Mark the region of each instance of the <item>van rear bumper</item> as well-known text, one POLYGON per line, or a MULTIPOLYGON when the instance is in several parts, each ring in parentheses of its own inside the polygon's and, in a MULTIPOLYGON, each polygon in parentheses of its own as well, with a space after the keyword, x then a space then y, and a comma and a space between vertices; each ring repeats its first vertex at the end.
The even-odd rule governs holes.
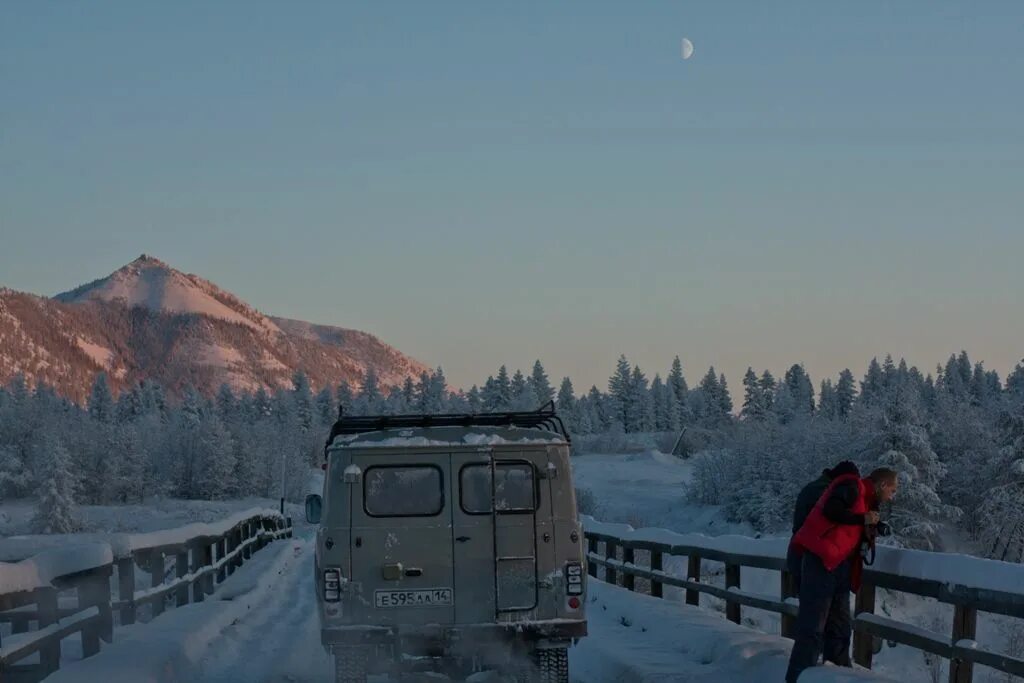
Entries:
POLYGON ((407 640, 434 643, 444 646, 451 646, 463 641, 478 643, 486 641, 494 642, 511 641, 574 641, 587 635, 587 622, 583 620, 549 620, 500 624, 467 624, 446 626, 438 625, 412 626, 329 626, 320 631, 323 646, 388 645, 407 640))

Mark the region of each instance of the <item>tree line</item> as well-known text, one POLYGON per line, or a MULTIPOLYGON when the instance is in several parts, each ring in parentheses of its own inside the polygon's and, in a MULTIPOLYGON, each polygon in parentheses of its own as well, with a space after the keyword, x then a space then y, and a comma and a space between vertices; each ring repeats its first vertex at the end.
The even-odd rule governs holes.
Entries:
POLYGON ((37 497, 40 531, 60 532, 75 529, 73 505, 139 502, 152 495, 207 499, 278 496, 282 488, 291 501, 304 495, 308 468, 317 463, 324 439, 340 408, 350 415, 531 410, 553 399, 573 435, 683 433, 684 454, 693 456, 695 476, 689 494, 696 503, 722 505, 729 516, 764 531, 785 530, 795 492, 825 466, 849 458, 865 469, 885 464, 899 470, 903 486, 890 515, 900 543, 939 549, 948 531, 970 535, 985 555, 1019 561, 1024 557, 1024 366, 1018 365, 1005 381, 962 351, 928 374, 890 358, 872 360, 859 381, 849 369, 815 386, 802 365, 794 364, 778 380, 768 371, 747 370, 737 411, 725 376, 711 367, 691 389, 677 357, 663 379, 659 373, 652 378, 620 356, 603 391, 596 386, 580 394, 566 377, 556 392, 540 360, 528 374, 502 366, 479 386, 452 391, 441 368, 393 387, 382 386, 371 367, 357 386, 344 383, 314 391, 305 375, 297 372, 290 387, 237 393, 225 385, 212 397, 187 387, 180 399, 171 400, 159 384, 147 380, 114 397, 104 374, 97 376, 85 406, 68 401, 44 384, 31 387, 19 376, 0 390, 0 497, 37 497))

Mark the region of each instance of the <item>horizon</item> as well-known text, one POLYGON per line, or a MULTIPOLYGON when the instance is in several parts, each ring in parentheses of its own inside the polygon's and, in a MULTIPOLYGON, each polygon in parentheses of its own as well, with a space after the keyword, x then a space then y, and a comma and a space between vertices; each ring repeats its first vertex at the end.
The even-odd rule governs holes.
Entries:
POLYGON ((362 330, 432 367, 442 366, 452 386, 479 384, 502 364, 527 371, 540 358, 554 382, 569 375, 577 391, 605 386, 620 353, 653 377, 679 356, 691 386, 712 366, 726 375, 735 400, 747 365, 779 375, 801 363, 816 383, 849 367, 859 379, 871 358, 902 357, 926 373, 962 349, 1004 378, 1024 354, 1022 199, 1017 186, 1024 170, 1024 91, 1007 87, 1024 68, 1018 45, 1024 6, 992 2, 983 16, 951 2, 842 8, 799 3, 785 7, 586 4, 586 14, 571 7, 461 8, 454 14, 427 7, 319 7, 299 13, 268 5, 203 6, 150 7, 112 4, 96 8, 26 5, 0 7, 0 62, 6 93, 0 151, 1 286, 49 296, 106 276, 143 252, 217 284, 267 314, 362 330), (685 35, 696 46, 692 59, 680 60, 679 41, 685 35))

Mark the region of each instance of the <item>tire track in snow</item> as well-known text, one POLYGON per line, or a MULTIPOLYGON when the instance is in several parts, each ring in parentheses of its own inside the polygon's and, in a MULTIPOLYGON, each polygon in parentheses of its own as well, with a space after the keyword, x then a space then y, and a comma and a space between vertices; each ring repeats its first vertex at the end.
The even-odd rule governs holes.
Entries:
MULTIPOLYGON (((198 668, 202 680, 212 683, 298 683, 331 681, 331 661, 320 643, 317 609, 312 585, 313 557, 312 547, 308 539, 294 541, 292 545, 300 548, 300 555, 285 562, 279 572, 279 583, 266 602, 250 605, 250 612, 222 632, 221 637, 211 644, 198 668)), ((238 600, 251 599, 243 594, 238 600)))

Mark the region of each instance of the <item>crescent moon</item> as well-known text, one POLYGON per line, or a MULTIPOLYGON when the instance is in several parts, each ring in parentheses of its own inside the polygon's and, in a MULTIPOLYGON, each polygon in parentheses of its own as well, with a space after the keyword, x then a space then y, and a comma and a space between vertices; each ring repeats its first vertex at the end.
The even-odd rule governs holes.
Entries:
POLYGON ((687 60, 693 55, 694 51, 694 47, 692 42, 688 38, 683 38, 681 45, 681 55, 683 60, 687 60))

